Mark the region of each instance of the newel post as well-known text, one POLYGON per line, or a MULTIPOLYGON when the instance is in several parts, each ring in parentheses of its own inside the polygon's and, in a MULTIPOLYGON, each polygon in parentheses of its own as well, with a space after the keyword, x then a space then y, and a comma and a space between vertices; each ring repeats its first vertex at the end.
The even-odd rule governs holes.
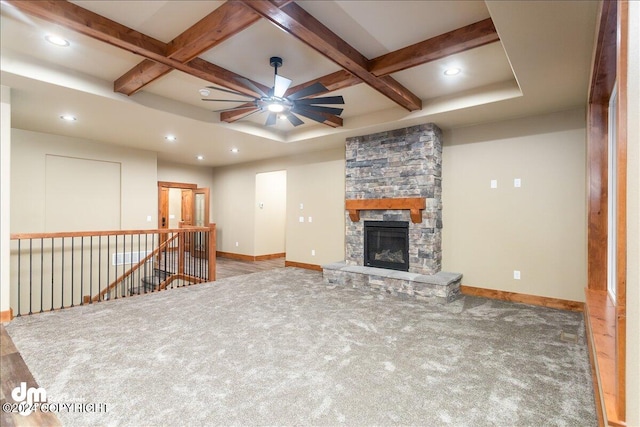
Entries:
POLYGON ((209 226, 208 251, 208 275, 209 281, 216 281, 216 223, 210 223, 209 226))

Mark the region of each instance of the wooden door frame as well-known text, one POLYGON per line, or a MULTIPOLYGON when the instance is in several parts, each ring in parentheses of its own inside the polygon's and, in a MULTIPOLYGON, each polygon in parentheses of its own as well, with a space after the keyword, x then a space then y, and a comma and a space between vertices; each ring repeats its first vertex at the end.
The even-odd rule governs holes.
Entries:
POLYGON ((615 312, 615 379, 616 409, 619 416, 624 420, 626 409, 626 333, 627 219, 626 215, 627 209, 627 76, 628 0, 607 1, 603 1, 597 29, 597 41, 591 78, 587 119, 588 225, 588 278, 587 289, 607 292, 607 272, 608 220, 607 216, 608 198, 608 155, 615 155, 617 180, 616 193, 616 264, 617 270, 615 312), (609 121, 608 104, 617 81, 617 122, 616 153, 608 153, 609 121))
MULTIPOLYGON (((171 188, 186 189, 190 189, 194 190, 198 188, 196 184, 176 182, 160 181, 157 182, 158 190, 158 229, 164 228, 162 225, 162 213, 161 204, 162 192, 162 188, 171 188)), ((167 228, 168 226, 168 218, 167 220, 167 228)))

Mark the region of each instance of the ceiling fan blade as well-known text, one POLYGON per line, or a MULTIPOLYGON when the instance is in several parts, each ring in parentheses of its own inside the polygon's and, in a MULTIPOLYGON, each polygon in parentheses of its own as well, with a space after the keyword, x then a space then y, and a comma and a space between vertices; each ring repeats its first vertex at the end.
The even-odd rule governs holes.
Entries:
POLYGON ((257 109, 235 120, 236 121, 238 121, 246 118, 252 115, 257 113, 262 112, 262 110, 258 108, 257 109))
POLYGON ((230 93, 236 95, 251 98, 255 98, 251 96, 244 94, 240 92, 235 91, 228 89, 212 86, 206 86, 206 88, 212 89, 224 92, 230 93))
POLYGON ((289 121, 294 127, 297 126, 304 124, 304 122, 292 113, 288 113, 287 115, 286 113, 286 117, 289 121))
POLYGON ((282 98, 292 82, 292 80, 286 78, 276 74, 275 77, 275 81, 273 90, 273 94, 275 97, 282 98))
POLYGON ((286 97, 290 100, 295 100, 307 97, 316 94, 329 91, 325 86, 318 82, 314 83, 314 84, 302 89, 286 97))
POLYGON ((274 125, 277 121, 277 117, 278 117, 277 113, 271 112, 269 114, 265 123, 266 126, 270 126, 274 125))
POLYGON ((248 88, 254 91, 259 94, 263 97, 268 97, 269 95, 267 94, 258 87, 252 82, 248 79, 243 77, 237 77, 236 79, 242 83, 248 88))
POLYGON ((312 105, 310 106, 296 106, 296 110, 301 110, 314 112, 325 113, 339 116, 343 111, 343 109, 342 108, 338 108, 319 106, 312 105))
POLYGON ((324 97, 312 98, 302 99, 296 100, 296 104, 300 105, 323 104, 345 104, 343 96, 331 96, 329 97, 324 97))
POLYGON ((297 107, 295 107, 291 110, 297 114, 307 117, 315 121, 320 123, 324 123, 325 119, 321 114, 316 113, 312 111, 304 110, 297 107))

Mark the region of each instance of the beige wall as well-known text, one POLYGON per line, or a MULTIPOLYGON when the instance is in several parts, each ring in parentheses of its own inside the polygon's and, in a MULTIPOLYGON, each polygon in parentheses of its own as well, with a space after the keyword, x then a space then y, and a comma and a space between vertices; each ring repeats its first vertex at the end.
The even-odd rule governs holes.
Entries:
POLYGON ((443 270, 463 273, 463 285, 579 301, 583 301, 586 282, 586 189, 585 112, 580 109, 545 115, 455 129, 445 133, 443 159, 443 270), (513 187, 515 178, 521 179, 521 188, 513 187), (514 270, 520 271, 521 280, 514 280, 514 270), (490 188, 490 180, 497 180, 497 189, 490 188))
MULTIPOLYGON (((254 239, 254 232, 255 222, 254 218, 255 182, 255 174, 264 171, 269 171, 269 164, 263 165, 246 164, 230 168, 219 168, 213 170, 213 184, 211 188, 211 197, 213 222, 216 223, 217 243, 217 250, 220 251, 255 256, 254 239)), ((270 170, 280 169, 275 167, 270 170)))
POLYGON ((287 260, 310 264, 320 265, 345 260, 345 212, 344 208, 345 188, 345 172, 344 149, 340 149, 337 153, 340 157, 336 159, 328 159, 311 164, 291 166, 288 171, 287 248, 287 260), (300 217, 304 217, 304 222, 300 222, 300 217), (309 217, 313 218, 310 223, 309 217))
POLYGON ((640 275, 640 144, 640 84, 640 75, 638 71, 640 67, 640 2, 629 2, 629 19, 631 24, 629 30, 627 88, 628 92, 627 105, 628 128, 627 133, 628 150, 627 179, 627 299, 627 345, 626 370, 627 426, 640 426, 640 332, 640 275))
MULTIPOLYGON (((55 135, 12 129, 11 176, 11 233, 49 232, 45 216, 47 195, 46 190, 46 163, 47 155, 107 162, 120 164, 120 173, 121 191, 114 203, 120 203, 119 222, 122 229, 145 229, 156 228, 157 209, 156 154, 151 152, 104 144, 86 140, 55 135), (152 221, 147 221, 148 216, 152 217, 152 221)), ((56 223, 56 227, 74 231, 74 225, 70 218, 68 226, 63 223, 56 223)), ((78 203, 82 203, 82 194, 77 194, 78 203)))
POLYGON ((344 149, 339 149, 304 155, 214 169, 214 182, 212 188, 213 217, 218 226, 218 250, 254 256, 259 254, 255 245, 255 238, 256 174, 284 170, 287 175, 287 195, 286 245, 287 261, 321 264, 344 259, 344 149), (305 223, 298 222, 300 215, 305 217, 305 223), (312 223, 308 222, 308 216, 312 216, 312 223), (316 251, 316 256, 311 255, 312 249, 316 251), (303 203, 303 209, 298 208, 303 203))
POLYGON ((256 181, 255 185, 256 191, 256 202, 254 206, 255 216, 255 251, 256 255, 267 255, 285 253, 286 217, 286 209, 287 175, 286 171, 275 171, 256 174, 256 181))
POLYGON ((45 162, 45 229, 50 232, 56 232, 96 230, 120 230, 121 210, 120 196, 121 190, 121 163, 99 160, 81 159, 73 157, 46 154, 45 162))

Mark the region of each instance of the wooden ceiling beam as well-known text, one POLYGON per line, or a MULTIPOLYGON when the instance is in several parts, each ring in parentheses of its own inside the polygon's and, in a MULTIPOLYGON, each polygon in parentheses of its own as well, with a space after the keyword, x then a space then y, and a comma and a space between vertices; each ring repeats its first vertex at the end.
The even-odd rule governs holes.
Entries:
POLYGON ((240 2, 272 22, 276 25, 299 39, 326 57, 339 65, 348 72, 354 75, 407 110, 412 111, 421 109, 422 103, 420 99, 399 83, 390 77, 380 78, 369 72, 369 63, 368 59, 295 3, 290 3, 280 8, 269 0, 232 0, 240 2))
POLYGON ((182 62, 186 62, 217 45, 232 36, 240 32, 260 19, 258 14, 232 2, 226 2, 195 24, 183 32, 168 44, 167 52, 167 56, 182 62))
MULTIPOLYGON (((195 58, 199 55, 246 28, 261 18, 258 14, 238 4, 226 2, 179 35, 166 46, 166 57, 185 63, 195 58)), ((130 95, 141 89, 146 85, 173 70, 164 64, 151 64, 149 60, 144 60, 114 82, 114 91, 130 95)))
POLYGON ((363 82, 362 80, 348 72, 344 70, 340 70, 305 83, 300 84, 289 88, 285 94, 286 97, 318 82, 322 84, 327 88, 327 92, 331 92, 337 90, 353 86, 363 82))
POLYGON ((420 42, 375 58, 369 61, 369 71, 376 76, 384 76, 426 63, 488 44, 499 41, 499 37, 491 18, 486 19, 469 25, 420 42))
POLYGON ((259 109, 253 102, 249 102, 238 106, 235 110, 224 111, 220 112, 220 121, 228 123, 232 123, 241 119, 248 114, 259 109))

